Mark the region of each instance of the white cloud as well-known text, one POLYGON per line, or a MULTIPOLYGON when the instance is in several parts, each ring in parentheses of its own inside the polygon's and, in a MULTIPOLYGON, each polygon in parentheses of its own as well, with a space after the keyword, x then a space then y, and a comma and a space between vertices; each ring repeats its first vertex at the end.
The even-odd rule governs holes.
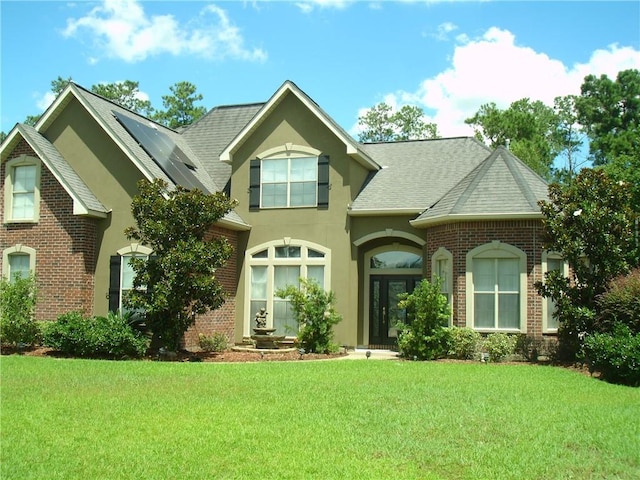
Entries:
MULTIPOLYGON (((238 27, 233 24, 224 10, 214 5, 208 5, 202 9, 198 18, 186 25, 181 25, 173 15, 148 15, 138 0, 105 0, 102 4, 94 8, 84 17, 68 19, 66 27, 63 32, 64 37, 77 37, 84 33, 92 35, 98 51, 103 51, 107 57, 120 59, 131 63, 143 60, 150 56, 165 54, 191 54, 207 58, 216 59, 232 58, 253 61, 264 61, 267 57, 267 53, 258 48, 250 49, 245 47, 243 37, 238 27)), ((89 62, 96 63, 98 57, 91 55, 89 62)))
POLYGON ((506 108, 514 101, 526 97, 552 105, 554 97, 579 93, 584 77, 589 74, 600 75, 605 74, 614 79, 620 70, 640 67, 640 50, 614 45, 593 52, 588 62, 568 66, 544 53, 516 43, 514 33, 494 27, 486 31, 480 38, 470 39, 464 34, 459 34, 448 68, 434 76, 423 80, 414 92, 399 91, 387 94, 384 100, 393 105, 413 104, 422 107, 428 115, 428 120, 437 123, 441 136, 473 135, 472 129, 464 124, 464 120, 474 115, 483 103, 494 102, 501 108, 506 108))
POLYGON ((36 104, 39 111, 44 111, 52 104, 56 97, 55 93, 49 91, 41 95, 39 94, 35 94, 36 104))
POLYGON ((295 4, 303 13, 308 14, 312 12, 316 7, 322 9, 327 9, 331 8, 338 9, 343 9, 345 8, 356 0, 305 0, 303 1, 295 2, 295 4))

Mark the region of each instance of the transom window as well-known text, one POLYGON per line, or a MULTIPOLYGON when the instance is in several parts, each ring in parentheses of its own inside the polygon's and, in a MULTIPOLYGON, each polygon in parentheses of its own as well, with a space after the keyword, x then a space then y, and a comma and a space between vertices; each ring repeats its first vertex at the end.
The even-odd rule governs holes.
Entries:
POLYGON ((245 304, 249 312, 248 319, 245 325, 245 335, 250 336, 255 325, 255 315, 261 308, 265 308, 268 314, 267 321, 268 326, 276 329, 277 335, 296 336, 297 326, 294 313, 289 300, 275 296, 275 292, 290 285, 300 287, 299 278, 313 279, 324 289, 329 289, 329 276, 330 254, 328 250, 323 247, 308 242, 285 239, 285 241, 275 241, 247 251, 249 301, 245 304))
POLYGON ((317 206, 317 157, 298 157, 296 158, 288 158, 266 159, 262 160, 261 177, 262 194, 261 203, 262 208, 283 207, 317 206))
POLYGON ((36 158, 23 155, 18 158, 11 160, 7 164, 5 183, 5 221, 14 222, 30 222, 38 220, 39 212, 39 199, 40 161, 36 158))

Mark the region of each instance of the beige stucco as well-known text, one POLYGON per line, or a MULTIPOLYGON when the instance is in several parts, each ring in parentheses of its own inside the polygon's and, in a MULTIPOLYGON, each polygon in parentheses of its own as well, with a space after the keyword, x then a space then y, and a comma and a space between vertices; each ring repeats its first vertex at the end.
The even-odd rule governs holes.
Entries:
POLYGON ((104 315, 108 312, 109 270, 109 257, 128 244, 124 232, 125 228, 135 225, 131 212, 131 200, 138 190, 136 184, 142 177, 140 172, 79 102, 74 98, 47 129, 44 134, 57 149, 104 206, 111 211, 106 219, 99 220, 97 226, 94 302, 94 315, 104 315))
MULTIPOLYGON (((295 95, 289 93, 276 108, 244 142, 233 156, 231 188, 231 196, 240 201, 236 210, 251 227, 250 231, 240 236, 239 252, 276 240, 287 238, 312 242, 323 246, 331 251, 331 288, 336 294, 337 308, 344 320, 335 327, 335 338, 338 343, 351 346, 361 344, 367 340, 363 335, 363 300, 359 292, 362 286, 362 252, 371 247, 398 242, 412 243, 405 239, 387 236, 387 229, 406 232, 419 238, 421 232, 409 226, 410 217, 393 217, 355 218, 349 216, 349 206, 361 189, 369 171, 347 154, 345 146, 316 115, 309 111, 295 95), (293 144, 315 149, 330 157, 330 177, 329 208, 325 210, 315 208, 288 208, 249 210, 249 164, 252 160, 287 144, 293 144), (353 241, 372 233, 382 238, 359 247, 353 241)), ((240 341, 247 322, 252 314, 248 309, 247 277, 249 273, 244 264, 240 268, 238 286, 238 300, 236 314, 236 341, 240 341)))

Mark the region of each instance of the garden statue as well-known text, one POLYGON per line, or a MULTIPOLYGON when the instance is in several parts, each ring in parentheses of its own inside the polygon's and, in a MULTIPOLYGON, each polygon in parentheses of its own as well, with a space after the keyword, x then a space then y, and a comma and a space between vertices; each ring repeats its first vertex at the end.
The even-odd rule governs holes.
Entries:
POLYGON ((255 317, 256 325, 257 328, 266 328, 266 324, 267 316, 266 310, 263 306, 260 310, 260 311, 256 313, 255 317))

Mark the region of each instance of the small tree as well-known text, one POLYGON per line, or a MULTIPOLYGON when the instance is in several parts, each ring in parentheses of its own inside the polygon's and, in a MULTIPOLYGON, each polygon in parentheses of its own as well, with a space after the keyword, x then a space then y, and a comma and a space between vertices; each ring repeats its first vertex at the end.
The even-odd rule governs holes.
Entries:
POLYGON ((130 308, 144 310, 145 321, 154 334, 159 337, 166 348, 173 350, 177 349, 184 333, 195 321, 196 315, 205 313, 209 309, 219 308, 225 302, 225 293, 215 275, 216 270, 223 267, 232 254, 232 247, 224 237, 209 238, 211 227, 234 207, 235 203, 222 193, 206 194, 198 190, 188 190, 179 186, 169 192, 166 182, 159 180, 152 182, 141 180, 138 185, 141 193, 133 199, 132 210, 137 226, 126 229, 126 236, 153 249, 153 255, 147 261, 135 257, 130 261, 136 274, 130 294, 124 301, 130 308))
POLYGON ((0 343, 15 346, 19 344, 33 345, 38 338, 39 330, 34 318, 34 314, 36 303, 36 283, 34 275, 26 277, 17 276, 11 281, 5 278, 0 279, 0 343))
POLYGON ((539 282, 536 286, 540 294, 554 300, 559 324, 560 355, 570 360, 581 348, 581 337, 593 331, 597 297, 605 292, 610 281, 619 275, 625 274, 640 263, 640 247, 638 241, 638 219, 640 211, 640 205, 633 203, 631 190, 627 184, 612 181, 603 171, 585 169, 567 186, 552 184, 549 188, 550 200, 539 203, 544 216, 545 240, 544 248, 557 252, 571 265, 572 277, 567 279, 559 271, 548 272, 544 282, 539 282))
POLYGON ((407 314, 413 318, 409 324, 398 324, 399 335, 398 344, 401 354, 406 357, 422 360, 430 360, 446 356, 449 349, 449 336, 446 328, 450 314, 447 298, 441 292, 440 279, 433 283, 425 279, 416 286, 413 292, 400 295, 401 300, 398 305, 401 308, 407 309, 407 314))
POLYGON ((359 135, 359 141, 364 142, 385 142, 428 139, 438 138, 437 125, 425 121, 422 109, 416 106, 406 105, 394 112, 391 106, 383 102, 369 109, 363 116, 359 117, 358 122, 364 129, 359 135))
POLYGON ((333 327, 343 319, 335 310, 334 306, 335 300, 335 294, 331 291, 326 293, 315 280, 300 278, 301 287, 291 286, 276 291, 277 297, 289 299, 296 315, 296 319, 299 326, 297 337, 300 344, 305 351, 311 353, 330 353, 336 351, 337 346, 333 341, 333 327))

